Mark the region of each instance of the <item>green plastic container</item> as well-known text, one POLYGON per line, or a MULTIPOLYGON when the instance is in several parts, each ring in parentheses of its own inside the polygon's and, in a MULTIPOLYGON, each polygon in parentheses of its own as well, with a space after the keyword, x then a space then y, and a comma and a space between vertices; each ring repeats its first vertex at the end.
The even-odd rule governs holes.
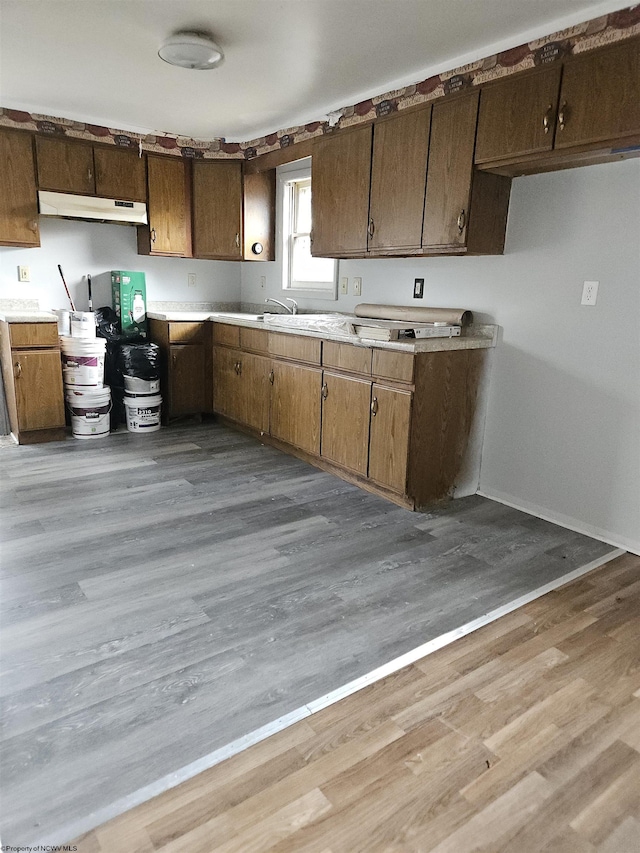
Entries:
POLYGON ((146 292, 145 273, 134 271, 117 271, 111 270, 111 281, 112 305, 120 321, 122 335, 146 337, 147 324, 146 313, 146 292))

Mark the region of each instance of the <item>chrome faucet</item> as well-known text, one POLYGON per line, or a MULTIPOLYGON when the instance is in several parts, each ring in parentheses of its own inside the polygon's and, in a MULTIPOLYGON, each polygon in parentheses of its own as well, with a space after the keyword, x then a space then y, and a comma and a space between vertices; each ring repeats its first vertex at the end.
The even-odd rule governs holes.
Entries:
POLYGON ((270 298, 266 298, 264 303, 272 303, 277 304, 283 308, 284 308, 286 312, 293 315, 297 314, 298 303, 295 300, 290 298, 286 298, 286 301, 293 304, 289 306, 282 302, 276 299, 270 298))

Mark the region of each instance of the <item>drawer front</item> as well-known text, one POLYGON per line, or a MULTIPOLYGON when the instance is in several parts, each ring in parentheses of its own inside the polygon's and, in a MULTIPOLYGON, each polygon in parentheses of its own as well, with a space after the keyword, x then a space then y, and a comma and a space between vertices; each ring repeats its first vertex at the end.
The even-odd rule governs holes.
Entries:
POLYGON ((372 358, 372 350, 369 348, 329 341, 325 341, 323 346, 322 361, 324 366, 361 374, 371 376, 372 358))
POLYGON ((178 322, 169 322, 169 339, 170 343, 198 343, 203 342, 206 334, 206 323, 202 322, 189 322, 182 321, 178 322))
POLYGON ((372 371, 373 375, 407 383, 413 382, 414 368, 414 355, 410 353, 398 352, 394 352, 389 350, 373 349, 372 371))
POLYGON ((10 339, 12 348, 27 347, 59 347, 59 338, 57 322, 50 323, 10 323, 10 339))
POLYGON ((238 348, 240 345, 240 326, 218 323, 217 322, 213 324, 213 341, 216 344, 238 348))
POLYGON ((320 365, 321 361, 321 340, 317 338, 269 332, 269 351, 272 355, 304 362, 320 365))
POLYGON ((242 349, 259 353, 269 353, 269 342, 268 333, 266 330, 244 327, 240 327, 240 344, 242 349))

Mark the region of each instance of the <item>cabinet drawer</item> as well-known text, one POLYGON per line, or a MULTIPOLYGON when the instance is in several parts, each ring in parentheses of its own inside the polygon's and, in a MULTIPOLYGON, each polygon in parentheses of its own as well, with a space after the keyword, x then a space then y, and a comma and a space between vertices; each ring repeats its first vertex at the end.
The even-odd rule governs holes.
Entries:
POLYGON ((12 348, 27 347, 59 347, 59 339, 57 323, 53 322, 49 323, 10 323, 10 339, 12 348))
POLYGON ((259 353, 269 353, 269 344, 268 333, 266 330, 240 327, 240 344, 242 349, 259 353))
POLYGON ((414 366, 414 357, 411 353, 397 352, 387 350, 373 349, 372 375, 409 383, 413 382, 414 366))
POLYGON ((213 339, 214 343, 237 348, 240 346, 240 326, 218 323, 214 323, 213 328, 213 339))
POLYGON ((372 355, 372 351, 370 348, 360 347, 350 344, 344 344, 331 341, 325 341, 323 347, 322 362, 324 366, 367 375, 371 375, 372 355))
POLYGON ((277 333, 269 333, 269 352, 273 355, 319 365, 321 362, 321 339, 302 336, 277 333))
POLYGON ((204 343, 206 324, 201 322, 169 322, 169 339, 170 343, 204 343))

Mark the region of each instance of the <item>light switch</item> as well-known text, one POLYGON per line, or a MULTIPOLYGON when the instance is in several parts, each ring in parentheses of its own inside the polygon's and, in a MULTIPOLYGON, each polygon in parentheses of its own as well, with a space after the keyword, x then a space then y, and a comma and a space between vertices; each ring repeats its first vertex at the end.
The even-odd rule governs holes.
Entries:
POLYGON ((341 277, 340 282, 340 294, 343 295, 347 295, 348 293, 348 277, 341 277))
POLYGON ((22 265, 18 267, 18 276, 20 282, 30 282, 30 267, 22 265))
POLYGON ((353 282, 353 292, 355 296, 360 296, 362 292, 362 277, 354 277, 353 282))

